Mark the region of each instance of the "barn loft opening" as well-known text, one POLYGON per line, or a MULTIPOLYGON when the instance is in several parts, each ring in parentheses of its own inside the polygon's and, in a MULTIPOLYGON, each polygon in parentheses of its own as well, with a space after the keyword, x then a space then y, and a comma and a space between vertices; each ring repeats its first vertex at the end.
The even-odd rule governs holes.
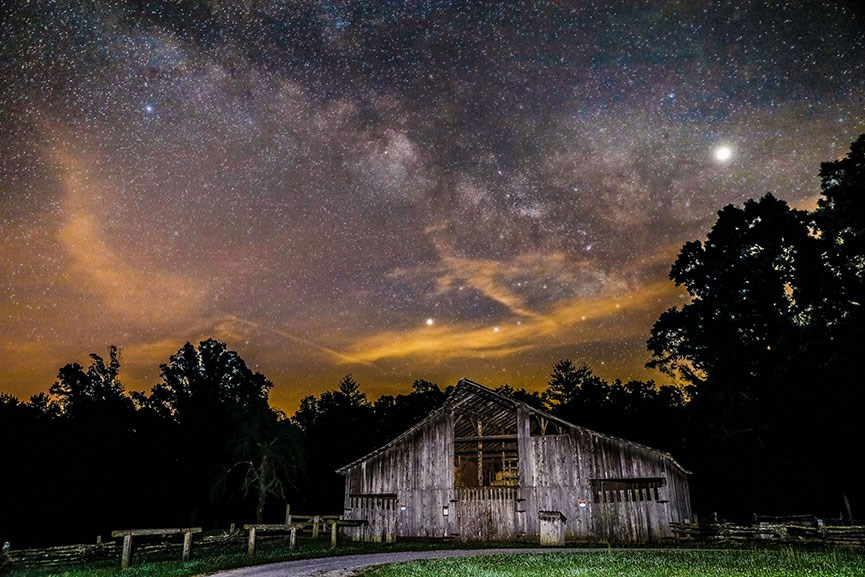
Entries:
POLYGON ((490 487, 517 487, 519 482, 519 455, 517 437, 517 421, 516 410, 513 404, 504 404, 498 395, 479 394, 475 392, 455 401, 452 409, 454 416, 454 453, 453 460, 455 488, 490 487))

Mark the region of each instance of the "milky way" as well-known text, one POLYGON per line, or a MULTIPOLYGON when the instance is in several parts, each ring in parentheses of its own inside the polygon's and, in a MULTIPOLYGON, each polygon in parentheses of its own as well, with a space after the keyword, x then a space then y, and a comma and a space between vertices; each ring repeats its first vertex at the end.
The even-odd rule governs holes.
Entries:
POLYGON ((461 375, 486 383, 538 388, 560 357, 587 363, 605 378, 664 378, 645 369, 647 332, 660 313, 685 297, 666 277, 681 244, 705 235, 720 207, 772 192, 796 206, 811 208, 819 191, 818 163, 840 157, 865 126, 865 15, 860 2, 350 2, 346 1, 14 2, 3 10, 0 101, 0 353, 0 389, 22 397, 48 389, 59 366, 118 344, 127 389, 147 389, 158 380, 158 366, 185 342, 213 337, 226 342, 275 383, 274 404, 291 410, 301 396, 331 388, 348 372, 371 394, 405 392, 416 377, 450 384, 461 375))

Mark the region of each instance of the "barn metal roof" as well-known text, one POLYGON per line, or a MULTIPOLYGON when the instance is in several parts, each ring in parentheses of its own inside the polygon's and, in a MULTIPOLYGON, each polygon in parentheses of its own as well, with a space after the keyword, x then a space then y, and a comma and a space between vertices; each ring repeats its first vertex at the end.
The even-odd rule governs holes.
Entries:
POLYGON ((690 474, 671 454, 637 443, 602 433, 576 425, 517 400, 503 396, 467 378, 461 378, 442 406, 432 412, 425 418, 389 442, 366 455, 338 469, 336 473, 345 474, 352 467, 375 456, 405 439, 430 419, 444 412, 453 411, 471 418, 462 419, 455 423, 455 436, 459 437, 476 435, 472 421, 482 420, 484 424, 484 435, 494 435, 504 433, 516 429, 516 409, 520 408, 564 429, 578 431, 653 454, 672 464, 684 473, 690 474))

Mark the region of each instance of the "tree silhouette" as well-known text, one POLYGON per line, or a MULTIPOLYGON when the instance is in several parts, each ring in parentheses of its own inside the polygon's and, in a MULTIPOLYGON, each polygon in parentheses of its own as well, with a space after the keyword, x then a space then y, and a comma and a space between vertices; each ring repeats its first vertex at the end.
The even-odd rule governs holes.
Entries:
POLYGON ((545 402, 545 408, 555 415, 581 426, 679 453, 684 446, 684 439, 687 435, 685 391, 679 387, 669 386, 657 387, 653 381, 645 382, 634 380, 623 383, 619 379, 610 384, 596 375, 587 365, 575 366, 570 360, 564 359, 555 364, 547 389, 540 396, 545 402))
POLYGON ((320 507, 336 508, 342 504, 343 478, 335 473, 336 469, 362 456, 376 447, 377 439, 375 433, 377 429, 373 407, 352 376, 348 374, 340 382, 335 391, 327 391, 318 396, 308 396, 301 400, 300 407, 292 419, 304 433, 307 442, 310 466, 308 472, 309 479, 314 482, 305 492, 311 502, 320 507))
POLYGON ((495 392, 505 397, 513 399, 527 404, 535 408, 546 411, 545 396, 537 391, 528 392, 525 388, 514 389, 510 384, 505 384, 495 388, 495 392))
POLYGON ((373 409, 377 425, 376 434, 376 444, 384 444, 427 416, 431 412, 443 404, 448 393, 441 390, 437 384, 423 379, 417 379, 412 385, 412 392, 408 394, 401 394, 396 396, 384 395, 375 401, 373 409))
POLYGON ((865 338, 865 244, 865 133, 850 145, 852 149, 844 158, 821 164, 822 197, 818 202, 818 208, 813 215, 814 225, 819 235, 818 240, 825 270, 814 290, 819 292, 818 304, 813 313, 817 320, 814 324, 815 331, 820 333, 811 340, 826 347, 821 356, 826 358, 825 367, 857 365, 862 343, 865 338))
POLYGON ((791 501, 807 499, 816 508, 835 508, 852 490, 862 495, 843 464, 857 435, 851 427, 862 417, 863 399, 863 369, 857 358, 863 341, 862 290, 865 267, 862 202, 865 194, 865 134, 854 142, 846 158, 821 165, 822 197, 813 214, 792 209, 772 195, 722 209, 705 242, 685 243, 669 277, 690 292, 690 303, 664 312, 654 325, 647 344, 654 358, 648 363, 692 383, 690 412, 695 423, 699 423, 703 474, 714 479, 717 486, 705 494, 718 497, 723 486, 726 502, 718 505, 783 510, 791 501), (808 483, 793 481, 808 478, 808 483))
POLYGON ((648 345, 655 359, 648 364, 678 374, 694 386, 694 401, 705 408, 705 416, 722 436, 745 434, 752 440, 762 444, 765 431, 772 423, 766 420, 760 405, 780 394, 773 387, 785 386, 776 377, 794 344, 791 338, 800 330, 801 320, 812 305, 814 295, 800 286, 798 276, 819 266, 816 240, 810 235, 805 214, 792 209, 772 195, 766 195, 758 201, 748 200, 742 209, 730 205, 722 210, 705 243, 698 241, 686 243, 669 274, 677 285, 686 287, 692 298, 690 304, 664 312, 653 327, 648 345))
POLYGON ((230 490, 232 485, 239 485, 238 489, 244 496, 255 495, 255 523, 263 523, 268 496, 276 498, 282 503, 286 503, 291 490, 299 487, 306 463, 300 433, 292 423, 273 411, 253 419, 245 419, 239 425, 228 446, 231 455, 237 459, 220 477, 213 490, 217 499, 230 490))
POLYGON ((865 495, 860 481, 847 465, 847 458, 859 450, 860 424, 865 408, 865 366, 861 361, 862 344, 865 340, 865 213, 865 133, 851 144, 850 151, 844 158, 822 164, 820 172, 822 197, 814 214, 814 220, 827 273, 820 278, 819 322, 813 323, 801 355, 814 359, 813 368, 808 374, 814 382, 827 383, 829 403, 820 425, 833 434, 832 450, 826 451, 827 444, 819 447, 819 454, 825 455, 821 462, 828 471, 837 472, 830 481, 836 490, 843 493, 844 507, 849 515, 849 501, 857 502, 860 510, 865 504, 865 495))
POLYGON ((576 367, 568 358, 560 361, 554 367, 545 396, 547 407, 554 414, 576 424, 591 427, 599 421, 598 417, 599 411, 603 410, 606 403, 608 388, 607 384, 593 373, 586 364, 576 367))
POLYGON ((860 311, 865 297, 865 265, 862 260, 865 253, 865 133, 851 144, 850 152, 843 158, 835 161, 822 163, 820 172, 822 195, 814 215, 815 221, 820 231, 829 267, 839 281, 843 294, 838 301, 843 307, 853 311, 860 311))
MULTIPOLYGON (((242 510, 233 509, 222 499, 212 500, 232 491, 213 491, 214 487, 225 486, 226 482, 243 483, 242 479, 225 478, 225 473, 237 462, 248 461, 260 468, 269 440, 259 438, 260 446, 251 441, 244 441, 250 429, 259 426, 260 422, 275 418, 268 404, 269 391, 272 385, 261 373, 252 371, 238 353, 229 349, 226 344, 212 339, 200 341, 198 349, 188 342, 160 368, 162 381, 153 387, 149 396, 140 395, 136 399, 143 411, 166 424, 161 430, 163 435, 167 433, 174 441, 165 449, 168 454, 166 474, 177 483, 178 489, 171 495, 169 508, 177 512, 178 522, 209 524, 218 523, 225 515, 240 515, 242 510), (249 450, 248 454, 240 455, 241 449, 249 450)), ((286 471, 278 467, 272 471, 281 475, 286 471)), ((262 475, 271 474, 262 468, 262 475)))
MULTIPOLYGON (((131 457, 137 450, 140 437, 136 427, 136 414, 133 402, 125 393, 119 378, 120 363, 118 347, 109 346, 108 362, 96 353, 90 355, 91 363, 86 370, 77 363, 69 363, 59 369, 57 379, 46 394, 35 395, 27 406, 27 418, 17 429, 18 464, 24 463, 29 474, 26 491, 19 489, 10 494, 38 494, 38 508, 53 512, 53 518, 60 528, 76 522, 78 530, 91 534, 106 530, 110 525, 115 511, 126 498, 124 487, 112 479, 132 477, 135 464, 131 457)), ((127 510, 133 517, 138 509, 133 503, 127 510)), ((35 538, 50 538, 50 528, 47 535, 35 538)), ((27 510, 28 517, 36 513, 27 510)))
POLYGON ((175 354, 170 357, 169 362, 160 366, 162 382, 153 387, 149 400, 150 407, 158 413, 179 423, 186 423, 221 415, 226 412, 234 415, 260 410, 268 406, 268 395, 272 384, 261 373, 253 372, 237 352, 228 349, 227 345, 213 339, 201 341, 197 350, 188 342, 175 354))
POLYGON ((118 348, 112 344, 109 348, 109 361, 107 365, 102 357, 95 353, 90 355, 92 362, 86 373, 78 363, 71 363, 63 366, 58 373, 58 381, 50 387, 49 393, 53 398, 62 414, 71 418, 82 418, 94 416, 104 420, 110 416, 118 418, 127 418, 133 409, 133 405, 118 378, 120 365, 118 348))

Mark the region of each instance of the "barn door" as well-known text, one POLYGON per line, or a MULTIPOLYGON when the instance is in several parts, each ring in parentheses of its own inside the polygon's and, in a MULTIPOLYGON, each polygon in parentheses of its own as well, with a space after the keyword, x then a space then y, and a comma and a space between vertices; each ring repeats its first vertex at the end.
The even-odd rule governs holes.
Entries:
POLYGON ((516 489, 508 487, 480 487, 455 489, 455 499, 453 503, 456 514, 454 533, 462 539, 467 540, 486 540, 514 538, 517 534, 516 509, 516 489))
POLYGON ((356 540, 391 543, 395 540, 398 531, 397 498, 396 494, 352 494, 349 498, 350 506, 346 513, 346 518, 352 520, 363 520, 367 522, 365 526, 354 528, 356 540))
POLYGON ((597 479, 593 481, 595 524, 595 538, 602 542, 625 543, 654 543, 663 536, 663 527, 669 525, 667 500, 662 498, 665 478, 630 478, 628 479, 597 479))

